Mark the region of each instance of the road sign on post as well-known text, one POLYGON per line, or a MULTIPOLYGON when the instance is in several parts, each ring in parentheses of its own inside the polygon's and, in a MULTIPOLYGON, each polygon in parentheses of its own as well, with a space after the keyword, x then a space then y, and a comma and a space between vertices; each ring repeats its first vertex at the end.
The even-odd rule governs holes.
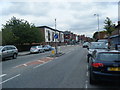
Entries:
POLYGON ((56 39, 58 39, 58 34, 55 34, 54 37, 56 39))
POLYGON ((56 53, 55 53, 57 56, 57 43, 56 39, 58 39, 58 34, 56 32, 56 18, 55 20, 55 32, 54 39, 55 37, 55 42, 56 46, 55 44, 56 53))

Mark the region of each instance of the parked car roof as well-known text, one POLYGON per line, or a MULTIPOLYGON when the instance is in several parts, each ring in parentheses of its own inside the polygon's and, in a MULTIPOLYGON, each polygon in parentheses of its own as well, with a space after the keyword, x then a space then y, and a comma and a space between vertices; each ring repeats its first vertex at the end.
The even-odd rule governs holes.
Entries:
POLYGON ((91 42, 90 45, 90 47, 88 48, 93 49, 103 49, 107 48, 107 45, 103 42, 91 42))

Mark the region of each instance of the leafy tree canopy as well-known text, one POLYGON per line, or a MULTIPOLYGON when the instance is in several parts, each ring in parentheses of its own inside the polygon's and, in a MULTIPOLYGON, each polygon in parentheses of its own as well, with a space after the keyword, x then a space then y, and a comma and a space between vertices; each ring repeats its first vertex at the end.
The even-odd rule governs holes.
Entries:
POLYGON ((4 26, 3 24, 2 32, 3 36, 2 34, 3 38, 3 44, 18 44, 31 43, 29 44, 33 43, 37 43, 41 42, 43 37, 42 36, 42 35, 38 29, 39 28, 36 28, 34 24, 30 24, 29 22, 22 19, 17 19, 16 17, 12 17, 9 21, 8 20, 4 26))
POLYGON ((115 30, 115 26, 112 22, 109 17, 106 17, 105 21, 103 22, 105 23, 104 28, 107 32, 108 35, 110 36, 113 30, 114 31, 115 30))

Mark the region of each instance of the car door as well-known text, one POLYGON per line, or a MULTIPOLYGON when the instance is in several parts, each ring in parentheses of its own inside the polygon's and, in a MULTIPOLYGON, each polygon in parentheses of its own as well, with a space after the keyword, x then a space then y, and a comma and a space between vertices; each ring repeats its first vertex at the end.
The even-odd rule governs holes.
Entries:
POLYGON ((8 57, 13 56, 13 52, 14 52, 12 49, 12 47, 7 47, 8 57))
POLYGON ((2 58, 4 58, 8 57, 8 54, 7 47, 4 47, 2 50, 2 58))

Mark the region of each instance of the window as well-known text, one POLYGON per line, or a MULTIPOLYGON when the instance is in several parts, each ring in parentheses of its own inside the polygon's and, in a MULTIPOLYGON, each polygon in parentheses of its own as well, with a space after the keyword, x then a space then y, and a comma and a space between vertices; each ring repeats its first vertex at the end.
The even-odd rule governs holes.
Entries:
POLYGON ((48 31, 48 41, 50 41, 50 31, 48 31))
POLYGON ((6 51, 7 49, 7 47, 4 47, 2 51, 6 51))
POLYGON ((54 41, 54 32, 52 32, 52 41, 54 41))

